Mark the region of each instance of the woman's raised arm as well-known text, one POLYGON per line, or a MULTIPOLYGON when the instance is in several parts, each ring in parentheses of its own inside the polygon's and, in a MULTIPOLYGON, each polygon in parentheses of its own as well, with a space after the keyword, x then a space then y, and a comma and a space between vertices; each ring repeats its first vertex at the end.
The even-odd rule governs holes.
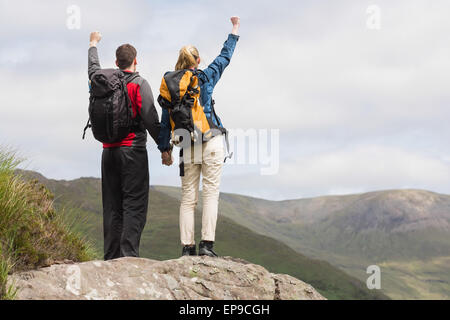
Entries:
POLYGON ((219 56, 205 69, 203 71, 207 77, 207 81, 209 81, 212 86, 215 86, 222 76, 223 72, 230 62, 235 49, 236 44, 239 39, 238 31, 240 26, 240 17, 232 17, 231 20, 233 27, 232 31, 224 45, 219 56))

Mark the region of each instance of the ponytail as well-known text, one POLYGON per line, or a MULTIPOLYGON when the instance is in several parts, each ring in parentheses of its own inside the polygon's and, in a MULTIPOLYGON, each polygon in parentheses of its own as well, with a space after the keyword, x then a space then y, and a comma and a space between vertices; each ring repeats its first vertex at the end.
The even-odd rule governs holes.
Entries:
POLYGON ((181 49, 179 53, 179 57, 175 67, 175 70, 181 70, 186 69, 193 68, 197 66, 197 60, 199 57, 199 52, 194 46, 190 45, 189 46, 185 46, 181 49))

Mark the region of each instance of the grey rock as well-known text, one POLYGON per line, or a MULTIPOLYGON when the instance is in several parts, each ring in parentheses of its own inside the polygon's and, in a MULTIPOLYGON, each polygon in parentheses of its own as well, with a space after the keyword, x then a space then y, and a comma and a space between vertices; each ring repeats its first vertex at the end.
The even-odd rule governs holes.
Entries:
POLYGON ((226 300, 271 300, 275 299, 288 300, 324 300, 325 298, 309 285, 288 275, 272 274, 262 267, 245 261, 228 257, 220 258, 198 257, 184 257, 176 260, 158 261, 141 258, 132 258, 128 257, 110 261, 93 261, 76 264, 56 264, 41 269, 13 274, 9 278, 9 282, 15 285, 18 290, 17 299, 22 300, 171 300, 211 299, 226 300))

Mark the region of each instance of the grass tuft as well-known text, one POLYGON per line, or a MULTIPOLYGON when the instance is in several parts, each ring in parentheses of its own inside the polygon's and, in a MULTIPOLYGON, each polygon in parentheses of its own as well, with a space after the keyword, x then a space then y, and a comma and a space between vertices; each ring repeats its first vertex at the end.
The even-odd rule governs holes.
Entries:
POLYGON ((70 260, 77 262, 92 260, 94 252, 91 245, 82 237, 68 226, 62 214, 54 209, 53 202, 53 196, 49 190, 35 180, 28 181, 15 173, 16 168, 21 162, 13 151, 5 150, 0 150, 0 299, 14 299, 16 291, 13 285, 7 283, 7 276, 13 272, 29 270, 49 265, 57 261, 70 260))

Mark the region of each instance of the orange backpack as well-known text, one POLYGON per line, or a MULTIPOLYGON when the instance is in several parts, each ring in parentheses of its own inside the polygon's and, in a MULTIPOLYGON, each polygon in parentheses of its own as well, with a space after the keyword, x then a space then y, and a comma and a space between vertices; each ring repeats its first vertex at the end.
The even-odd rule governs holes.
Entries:
POLYGON ((192 142, 197 142, 201 136, 202 142, 207 141, 219 134, 223 134, 222 130, 215 125, 212 120, 206 117, 203 108, 200 103, 200 91, 198 73, 200 71, 195 71, 188 69, 165 73, 162 81, 158 101, 162 108, 168 109, 170 116, 170 121, 172 129, 172 142, 176 145, 180 143, 180 137, 183 136, 176 132, 179 129, 187 130, 191 137, 192 142))

